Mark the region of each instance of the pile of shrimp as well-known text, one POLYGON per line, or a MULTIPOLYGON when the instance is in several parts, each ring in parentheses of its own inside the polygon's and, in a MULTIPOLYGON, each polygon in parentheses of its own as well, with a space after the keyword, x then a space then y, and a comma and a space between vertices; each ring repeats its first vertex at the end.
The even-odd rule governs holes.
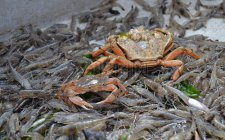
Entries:
MULTIPOLYGON (((56 139, 60 140, 65 139, 95 140, 99 139, 104 140, 123 140, 154 139, 187 140, 212 139, 214 140, 225 139, 225 42, 214 41, 203 35, 184 36, 187 30, 197 30, 204 27, 204 23, 211 18, 223 18, 225 11, 225 1, 213 6, 207 5, 207 3, 199 0, 194 4, 195 16, 190 11, 191 4, 176 0, 169 2, 165 0, 160 0, 153 4, 148 3, 144 0, 133 0, 133 5, 128 12, 123 6, 124 1, 106 0, 89 11, 72 16, 71 24, 55 24, 45 29, 36 28, 31 25, 24 25, 14 30, 8 41, 0 42, 0 139, 56 139), (171 85, 166 84, 175 70, 171 68, 159 67, 143 69, 124 69, 119 73, 113 76, 119 78, 130 94, 118 98, 114 103, 105 105, 93 105, 95 109, 87 110, 73 105, 69 105, 62 101, 55 98, 55 94, 62 84, 81 77, 85 69, 85 65, 92 63, 92 60, 83 56, 85 53, 90 52, 104 44, 106 38, 110 35, 126 32, 138 26, 144 26, 149 29, 157 28, 166 28, 174 34, 174 49, 181 46, 191 49, 202 57, 198 61, 185 56, 178 57, 185 63, 184 71, 177 81, 171 85), (183 81, 186 81, 200 91, 200 96, 195 99, 189 97, 181 91, 173 87, 174 84, 178 84, 183 81), (184 24, 181 24, 176 21, 177 17, 184 18, 188 21, 184 24), (140 17, 140 12, 145 12, 150 16, 144 17, 140 17), (165 16, 170 16, 167 24, 165 16)), ((96 94, 88 93, 82 97, 87 101, 90 102, 103 97, 96 94)), ((100 92, 104 95, 110 94, 107 92, 100 92)))

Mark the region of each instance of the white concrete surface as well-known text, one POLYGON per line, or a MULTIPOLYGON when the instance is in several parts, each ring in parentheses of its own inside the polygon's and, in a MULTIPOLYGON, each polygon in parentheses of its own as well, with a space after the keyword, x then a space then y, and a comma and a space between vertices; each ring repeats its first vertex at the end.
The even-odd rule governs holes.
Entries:
POLYGON ((223 19, 218 19, 214 18, 207 21, 209 22, 206 23, 206 27, 204 27, 196 31, 188 30, 186 32, 186 36, 189 36, 198 34, 202 34, 209 37, 209 39, 216 40, 223 42, 225 42, 225 20, 223 19))

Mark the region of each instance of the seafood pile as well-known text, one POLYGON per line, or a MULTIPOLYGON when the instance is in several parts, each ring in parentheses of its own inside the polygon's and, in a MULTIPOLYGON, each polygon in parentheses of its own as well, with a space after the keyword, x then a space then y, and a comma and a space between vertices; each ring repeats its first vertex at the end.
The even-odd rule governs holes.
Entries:
POLYGON ((203 139, 225 139, 225 42, 210 39, 203 35, 184 36, 187 30, 197 30, 204 28, 205 22, 213 18, 224 18, 225 12, 225 0, 215 5, 209 5, 206 1, 198 0, 194 3, 185 3, 179 0, 168 1, 160 0, 153 4, 143 0, 133 0, 133 5, 127 14, 122 1, 106 0, 99 5, 86 12, 72 16, 70 25, 58 23, 44 29, 40 29, 29 25, 22 26, 13 31, 9 41, 0 43, 0 139, 52 139, 108 140, 167 139, 173 140, 192 139, 198 140, 203 139), (146 48, 145 40, 152 43, 152 49, 147 50, 155 56, 143 57, 143 51, 133 45, 131 52, 127 47, 135 41, 146 48), (139 36, 129 32, 136 32, 136 30, 147 31, 139 36), (187 22, 182 24, 178 22, 178 18, 184 18, 187 22), (140 12, 145 12, 148 16, 140 18, 140 12), (189 10, 194 4, 194 13, 189 10), (133 62, 128 66, 127 62, 133 62))

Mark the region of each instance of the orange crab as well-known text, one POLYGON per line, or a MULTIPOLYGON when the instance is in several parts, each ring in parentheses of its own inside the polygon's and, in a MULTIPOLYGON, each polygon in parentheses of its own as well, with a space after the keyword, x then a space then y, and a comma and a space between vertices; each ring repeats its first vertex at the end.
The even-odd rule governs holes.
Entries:
POLYGON ((182 55, 188 55, 195 59, 199 59, 201 57, 192 51, 192 50, 180 47, 168 54, 173 46, 173 41, 172 34, 166 30, 157 28, 153 30, 148 30, 141 26, 135 29, 131 29, 128 33, 119 35, 112 35, 108 37, 107 42, 109 42, 98 50, 91 53, 92 57, 94 58, 102 54, 104 56, 99 59, 88 66, 84 73, 85 76, 89 71, 102 64, 106 61, 110 61, 109 62, 102 71, 106 72, 112 69, 115 64, 128 68, 140 68, 160 66, 171 67, 176 66, 178 67, 172 76, 172 80, 175 81, 179 78, 183 70, 184 64, 181 60, 174 60, 177 56, 182 55), (112 52, 107 51, 111 50, 112 52))
POLYGON ((62 85, 57 94, 57 98, 61 99, 61 98, 68 103, 72 103, 81 107, 85 109, 92 108, 94 107, 89 103, 85 101, 80 97, 77 95, 82 94, 89 92, 107 91, 111 91, 112 93, 105 99, 97 103, 98 104, 102 104, 111 103, 117 99, 118 97, 123 96, 123 95, 128 93, 128 92, 125 87, 121 84, 120 80, 116 78, 109 78, 108 75, 109 75, 113 72, 111 71, 112 72, 107 72, 107 74, 103 75, 102 74, 96 75, 89 75, 82 77, 81 78, 77 80, 73 80, 67 83, 62 85))

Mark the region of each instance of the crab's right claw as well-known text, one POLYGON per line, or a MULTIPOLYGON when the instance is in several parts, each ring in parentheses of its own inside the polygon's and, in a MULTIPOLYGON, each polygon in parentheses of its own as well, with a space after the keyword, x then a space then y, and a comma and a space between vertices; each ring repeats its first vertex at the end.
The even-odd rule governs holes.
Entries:
POLYGON ((87 110, 89 110, 89 108, 93 108, 93 106, 87 102, 85 101, 81 98, 77 96, 72 96, 74 97, 69 97, 69 99, 72 103, 81 107, 87 110))

